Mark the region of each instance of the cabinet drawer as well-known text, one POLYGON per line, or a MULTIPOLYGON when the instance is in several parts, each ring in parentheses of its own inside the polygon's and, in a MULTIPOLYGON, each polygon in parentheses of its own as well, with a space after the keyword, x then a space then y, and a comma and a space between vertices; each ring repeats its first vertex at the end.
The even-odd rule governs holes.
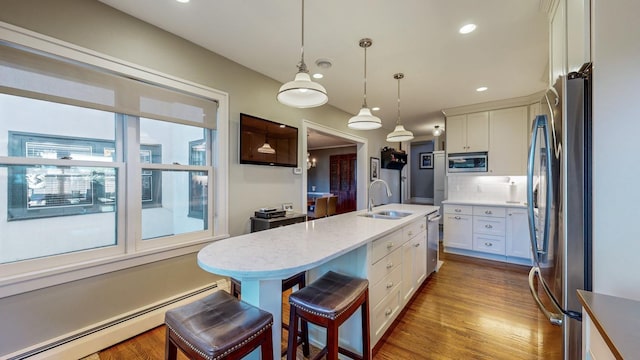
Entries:
POLYGON ((403 240, 407 241, 407 240, 411 239, 419 234, 424 231, 426 231, 426 218, 424 217, 417 221, 405 226, 402 231, 403 231, 403 240))
POLYGON ((396 267, 390 274, 386 276, 380 281, 376 284, 371 287, 371 303, 375 305, 379 304, 383 300, 385 296, 389 295, 395 287, 396 287, 401 283, 402 279, 402 274, 401 267, 396 267))
POLYGON ((444 213, 452 214, 465 215, 472 215, 473 213, 473 206, 467 205, 459 205, 445 204, 444 207, 444 213))
POLYGON ((506 208, 501 207, 479 206, 473 206, 473 215, 476 216, 480 216, 499 217, 504 218, 506 215, 506 208))
POLYGON ((505 236, 505 218, 500 218, 481 216, 473 216, 473 234, 484 234, 500 236, 505 236))
POLYGON ((504 237, 478 234, 474 234, 473 239, 473 250, 501 255, 505 255, 505 244, 504 237))
POLYGON ((369 276, 370 284, 375 285, 394 270, 399 267, 402 261, 402 254, 401 250, 397 249, 390 254, 374 264, 371 267, 370 275, 369 276))
POLYGON ((371 313, 371 319, 373 336, 371 338, 373 345, 384 333, 384 332, 394 319, 396 314, 399 310, 401 301, 400 300, 401 294, 399 286, 396 286, 388 296, 383 299, 384 300, 374 307, 371 313))
POLYGON ((372 243, 372 254, 371 263, 373 264, 379 260, 386 255, 391 253, 402 245, 402 231, 397 231, 393 233, 379 239, 374 240, 372 243))

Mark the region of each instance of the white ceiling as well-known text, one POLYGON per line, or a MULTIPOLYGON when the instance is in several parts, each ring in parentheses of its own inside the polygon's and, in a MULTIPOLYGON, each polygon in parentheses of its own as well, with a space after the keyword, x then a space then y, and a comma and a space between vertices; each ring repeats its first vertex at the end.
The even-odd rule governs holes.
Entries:
MULTIPOLYGON (((383 120, 384 128, 392 130, 397 120, 397 82, 392 75, 401 71, 406 77, 400 82, 401 122, 416 135, 429 135, 435 124, 444 125, 441 109, 528 95, 544 89, 548 79, 548 30, 546 13, 541 10, 537 0, 305 0, 305 60, 311 73, 322 72, 326 76, 318 81, 328 90, 329 104, 355 115, 363 104, 364 52, 358 45, 360 38, 369 37, 374 43, 367 51, 367 100, 369 107, 378 106, 382 109, 375 114, 383 120), (467 35, 458 34, 458 29, 467 22, 477 23, 477 31, 467 35), (329 70, 321 70, 314 63, 319 58, 328 58, 334 64, 329 70), (482 85, 490 89, 480 94, 474 90, 482 85)), ((300 59, 301 31, 301 0, 193 0, 185 4, 172 0, 100 0, 106 4, 186 39, 283 83, 293 79, 300 59)))

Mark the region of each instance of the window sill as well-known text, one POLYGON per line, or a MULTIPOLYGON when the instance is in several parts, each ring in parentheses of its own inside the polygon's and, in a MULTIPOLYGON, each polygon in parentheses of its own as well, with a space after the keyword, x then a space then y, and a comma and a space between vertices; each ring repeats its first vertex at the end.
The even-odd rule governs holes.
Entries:
POLYGON ((0 277, 0 298, 6 297, 43 288, 57 285, 99 275, 168 259, 197 252, 212 242, 223 239, 228 238, 230 234, 224 234, 209 238, 192 241, 188 243, 141 251, 135 253, 119 255, 67 266, 62 266, 41 271, 32 272, 9 277, 0 277))

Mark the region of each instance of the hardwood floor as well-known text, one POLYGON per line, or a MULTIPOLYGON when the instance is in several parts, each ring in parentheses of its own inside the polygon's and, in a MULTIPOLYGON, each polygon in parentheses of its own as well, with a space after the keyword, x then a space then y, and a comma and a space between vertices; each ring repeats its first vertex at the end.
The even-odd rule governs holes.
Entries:
MULTIPOLYGON (((412 302, 398 319, 389 334, 376 348, 374 359, 518 359, 562 359, 561 329, 551 325, 542 317, 529 293, 527 282, 528 267, 500 263, 441 253, 444 264, 438 273, 434 273, 418 291, 412 302)), ((100 360, 143 359, 164 359, 164 327, 162 326, 99 352, 100 360)), ((186 359, 181 353, 179 359, 186 359)), ((299 350, 299 359, 303 358, 299 350)))

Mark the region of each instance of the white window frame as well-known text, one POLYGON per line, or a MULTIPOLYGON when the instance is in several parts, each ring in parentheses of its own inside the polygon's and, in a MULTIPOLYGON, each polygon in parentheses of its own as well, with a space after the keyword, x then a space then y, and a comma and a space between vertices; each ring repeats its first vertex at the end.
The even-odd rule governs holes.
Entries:
MULTIPOLYGON (((209 167, 210 175, 209 200, 212 205, 209 226, 214 231, 205 236, 199 231, 196 236, 184 236, 178 244, 171 239, 163 240, 152 245, 139 246, 140 234, 133 236, 130 225, 123 236, 125 221, 132 222, 132 217, 123 218, 136 209, 118 209, 118 245, 103 249, 93 249, 86 251, 25 261, 13 264, 0 265, 0 298, 20 293, 170 258, 198 251, 212 241, 228 237, 228 138, 229 101, 227 93, 115 58, 104 54, 6 23, 0 21, 0 40, 46 52, 160 85, 198 95, 218 102, 217 124, 213 139, 214 149, 209 148, 213 171, 209 167)), ((130 166, 138 161, 130 163, 113 162, 108 164, 118 169, 120 187, 126 181, 131 184, 134 178, 139 180, 142 166, 130 166)), ((70 165, 66 160, 52 160, 15 158, 3 159, 4 164, 24 164, 49 162, 53 165, 70 165)), ((127 125, 123 131, 125 140, 137 135, 134 127, 127 125)), ((179 166, 154 164, 146 167, 169 170, 179 166)), ((105 166, 105 163, 85 162, 73 162, 79 166, 105 166)), ((119 207, 125 204, 125 191, 119 191, 118 196, 119 207)), ((201 169, 199 165, 187 167, 201 169)), ((139 157, 139 153, 129 156, 139 157)), ((185 166, 180 168, 175 170, 185 170, 185 166)), ((128 205, 134 205, 138 202, 132 202, 128 205)))

